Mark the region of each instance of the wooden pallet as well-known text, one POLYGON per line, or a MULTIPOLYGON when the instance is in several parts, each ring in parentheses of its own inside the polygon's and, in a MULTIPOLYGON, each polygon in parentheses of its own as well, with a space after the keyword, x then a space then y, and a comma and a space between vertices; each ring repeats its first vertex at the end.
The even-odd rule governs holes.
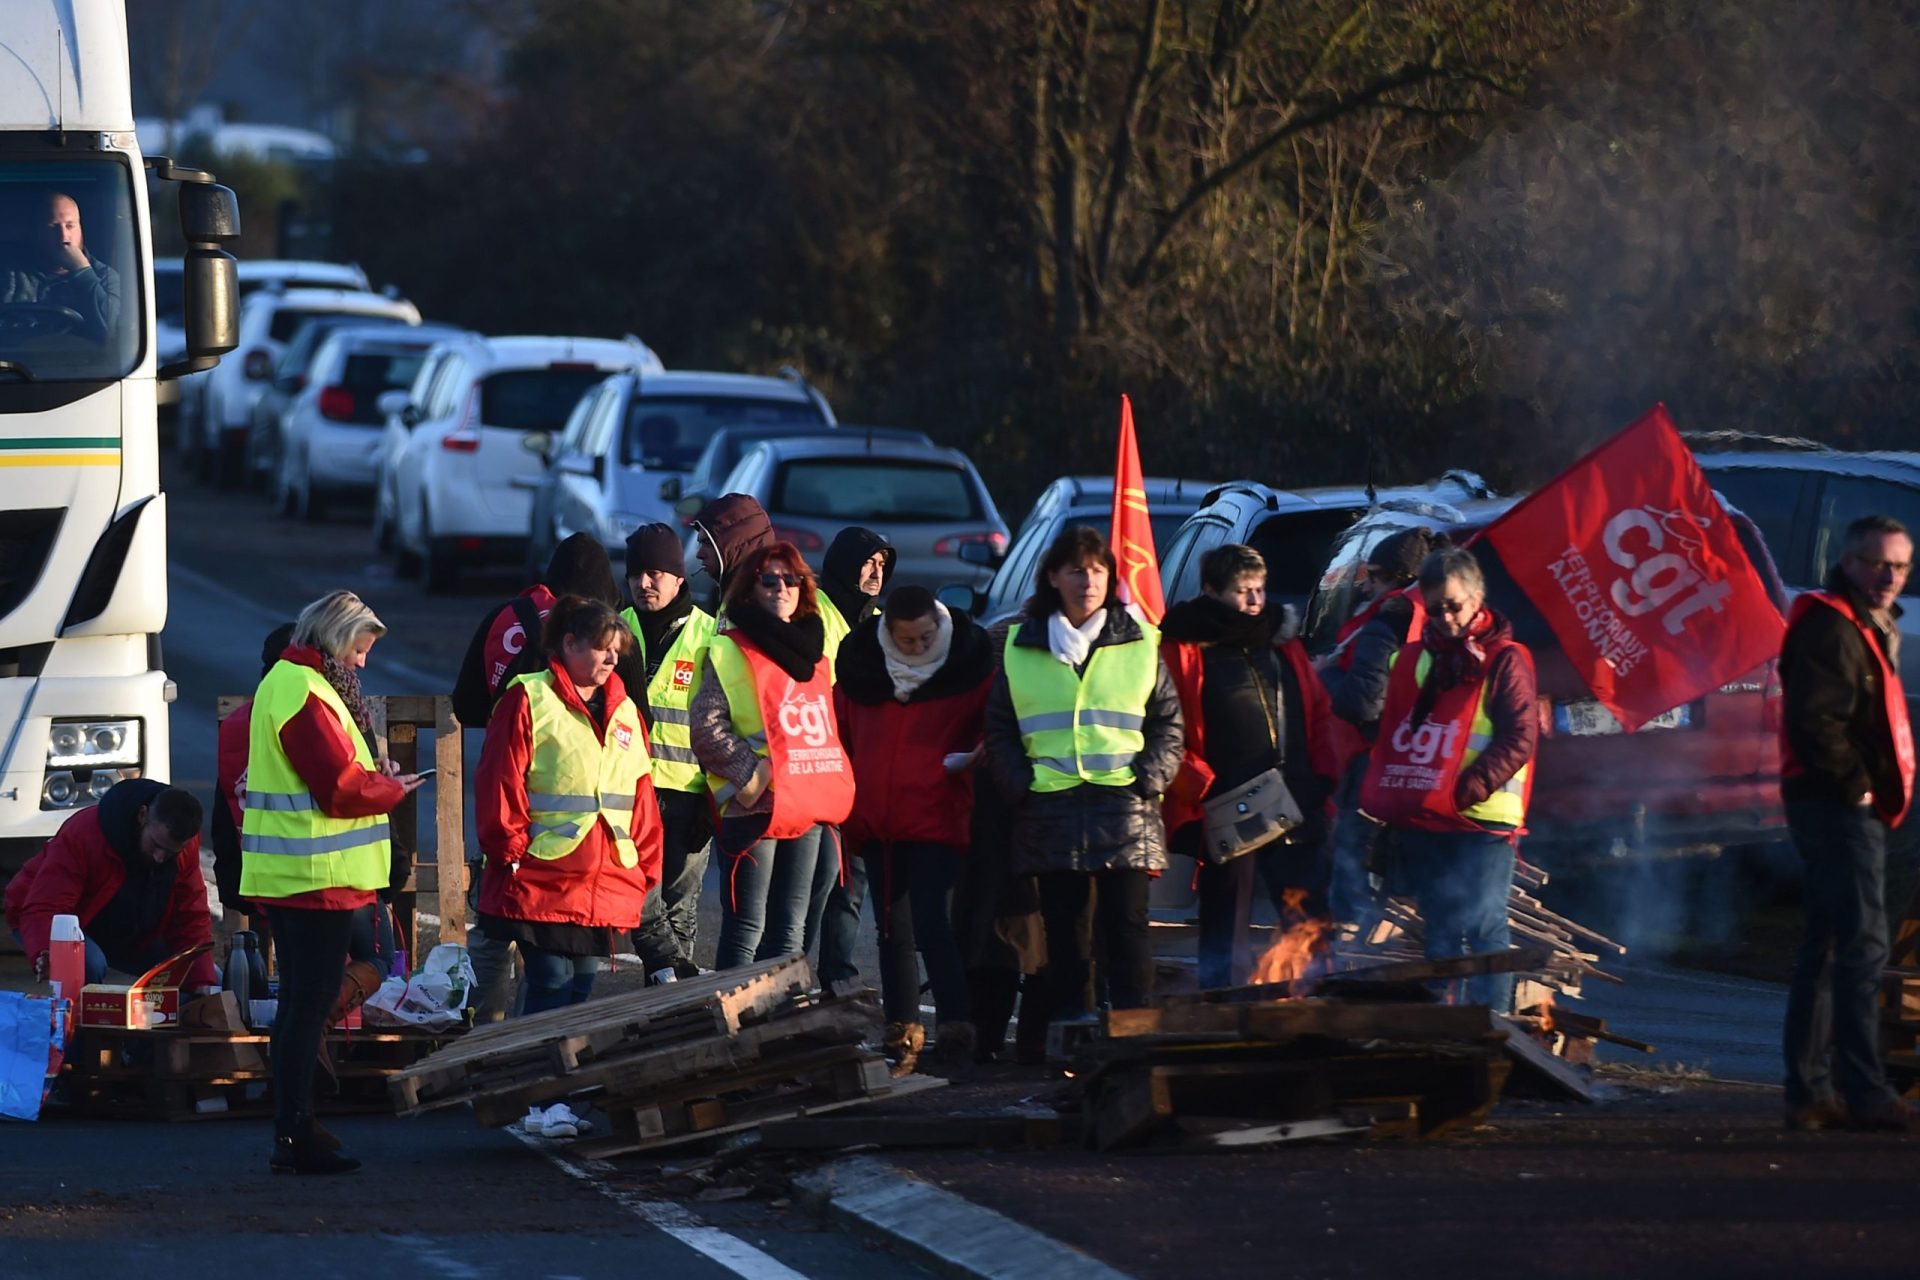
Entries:
POLYGON ((812 971, 802 957, 790 957, 488 1025, 468 1033, 461 1041, 396 1075, 391 1083, 396 1106, 404 1113, 425 1109, 430 1100, 457 1101, 498 1086, 542 1074, 566 1074, 609 1054, 729 1035, 789 1004, 812 986, 812 971))

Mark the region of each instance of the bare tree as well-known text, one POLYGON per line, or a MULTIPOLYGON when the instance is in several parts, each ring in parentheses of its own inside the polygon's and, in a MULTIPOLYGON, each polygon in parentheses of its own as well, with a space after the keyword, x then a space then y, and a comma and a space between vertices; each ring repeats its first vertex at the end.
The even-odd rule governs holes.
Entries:
POLYGON ((165 122, 164 151, 175 152, 177 122, 198 102, 221 69, 243 44, 264 7, 259 0, 144 0, 128 7, 129 45, 134 67, 165 122))

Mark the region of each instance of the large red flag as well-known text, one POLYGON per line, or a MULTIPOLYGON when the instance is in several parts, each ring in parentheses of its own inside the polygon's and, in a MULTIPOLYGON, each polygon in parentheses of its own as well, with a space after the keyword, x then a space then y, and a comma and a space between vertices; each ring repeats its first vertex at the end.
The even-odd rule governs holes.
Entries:
POLYGON ((1483 533, 1518 586, 1545 618, 1573 666, 1594 694, 1629 731, 1661 713, 1755 669, 1779 652, 1785 624, 1703 473, 1675 430, 1663 404, 1658 406, 1504 515, 1483 533))
POLYGON ((1110 544, 1119 568, 1116 596, 1124 603, 1133 605, 1146 620, 1157 627, 1166 611, 1129 398, 1122 395, 1120 429, 1114 480, 1110 544))

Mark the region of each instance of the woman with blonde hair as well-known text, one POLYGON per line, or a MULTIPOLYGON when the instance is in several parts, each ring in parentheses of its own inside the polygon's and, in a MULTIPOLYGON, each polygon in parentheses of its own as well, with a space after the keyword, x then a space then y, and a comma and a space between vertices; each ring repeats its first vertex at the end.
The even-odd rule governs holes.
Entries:
POLYGON ((291 642, 261 680, 253 700, 242 820, 240 893, 268 911, 278 952, 280 990, 271 1046, 276 1096, 275 1148, 270 1165, 274 1172, 343 1173, 359 1167, 313 1119, 313 1085, 328 1014, 340 990, 354 915, 391 882, 391 850, 387 815, 423 781, 376 757, 372 717, 358 682, 369 650, 387 628, 356 594, 342 589, 317 599, 298 615, 291 642))

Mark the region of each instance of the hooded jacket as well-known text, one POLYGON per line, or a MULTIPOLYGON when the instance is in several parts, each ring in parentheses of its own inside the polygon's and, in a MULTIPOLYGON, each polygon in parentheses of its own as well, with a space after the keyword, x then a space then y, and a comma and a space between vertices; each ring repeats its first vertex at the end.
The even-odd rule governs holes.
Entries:
MULTIPOLYGON (((1179 698, 1164 663, 1160 663, 1144 718, 1145 747, 1134 761, 1135 783, 1129 787, 1083 785, 1045 794, 1032 791, 1033 770, 1022 739, 1003 662, 989 696, 986 721, 986 760, 995 784, 1015 810, 1011 870, 1017 875, 1062 872, 1094 873, 1111 870, 1162 871, 1169 863, 1161 803, 1183 760, 1183 721, 1179 698)), ((1138 623, 1120 605, 1111 605, 1093 648, 1142 641, 1145 636, 1138 623)), ((1014 645, 1047 650, 1047 621, 1024 618, 1014 645)))
POLYGON ((723 593, 733 570, 749 553, 776 540, 770 520, 759 502, 746 494, 723 494, 710 502, 694 517, 692 524, 697 537, 714 549, 719 570, 717 584, 723 593))
POLYGON ((892 579, 897 559, 896 549, 882 535, 863 527, 851 526, 839 532, 824 554, 818 583, 850 628, 857 628, 875 611, 877 598, 859 591, 858 582, 860 567, 877 552, 883 556, 881 595, 892 579))
POLYGON ((940 668, 903 703, 897 699, 879 641, 880 617, 872 617, 855 627, 841 646, 834 705, 842 743, 852 763, 856 784, 855 807, 842 828, 856 850, 864 842, 921 842, 963 847, 969 843, 975 784, 973 769, 948 774, 943 761, 947 755, 973 751, 983 741, 985 704, 998 662, 985 633, 971 617, 954 613, 948 656, 940 668))
MULTIPOLYGON (((95 806, 70 816, 51 840, 7 883, 4 912, 8 927, 19 932, 25 953, 31 960, 48 950, 52 918, 59 914, 76 914, 89 937, 100 945, 114 968, 124 968, 159 950, 171 955, 212 939, 212 921, 200 864, 200 838, 194 835, 171 864, 154 864, 140 853, 137 814, 166 785, 146 778, 120 782, 95 806), (104 932, 105 916, 132 918, 114 905, 131 872, 146 881, 161 904, 152 924, 136 926, 131 933, 104 932)), ((219 979, 210 951, 197 958, 187 980, 187 986, 213 986, 219 979)))

